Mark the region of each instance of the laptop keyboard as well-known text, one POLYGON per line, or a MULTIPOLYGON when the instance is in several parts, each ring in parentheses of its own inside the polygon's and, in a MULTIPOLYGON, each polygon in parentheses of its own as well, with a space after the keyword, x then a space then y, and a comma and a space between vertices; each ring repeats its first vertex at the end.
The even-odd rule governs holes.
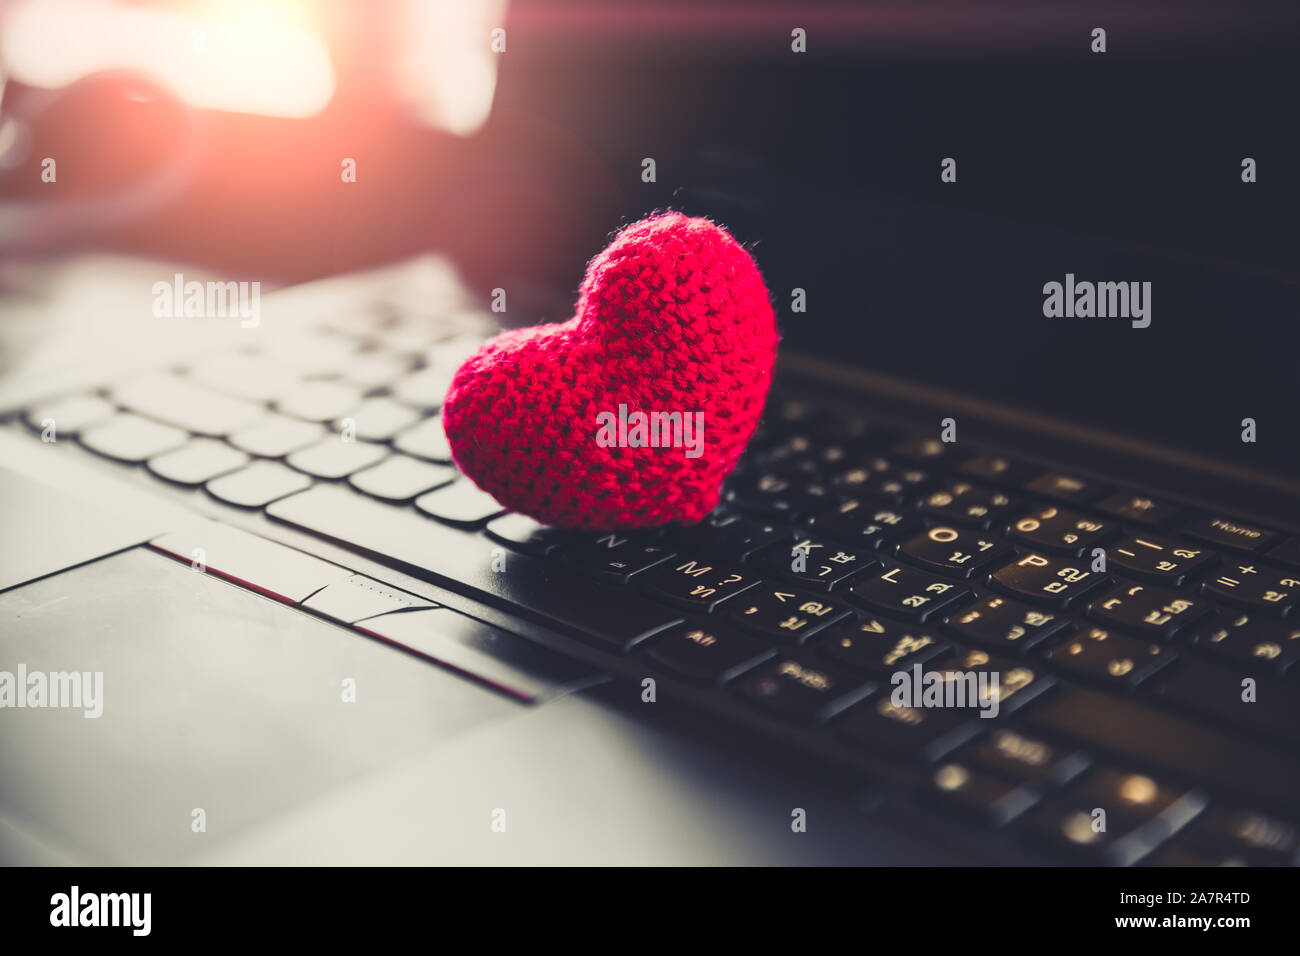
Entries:
POLYGON ((252 510, 609 652, 614 674, 694 687, 756 734, 775 726, 799 728, 854 766, 885 764, 903 775, 906 802, 1052 859, 1114 864, 1294 864, 1300 842, 1300 539, 1226 515, 1194 511, 1133 488, 962 445, 947 445, 853 409, 778 393, 718 509, 698 526, 603 534, 566 533, 507 512, 455 470, 437 413, 443 393, 474 339, 415 341, 377 325, 358 332, 328 325, 290 349, 246 349, 26 410, 26 424, 39 433, 50 420, 90 451, 240 509, 252 510), (974 708, 900 706, 891 699, 892 674, 930 671, 999 676, 998 717, 984 720, 974 708))

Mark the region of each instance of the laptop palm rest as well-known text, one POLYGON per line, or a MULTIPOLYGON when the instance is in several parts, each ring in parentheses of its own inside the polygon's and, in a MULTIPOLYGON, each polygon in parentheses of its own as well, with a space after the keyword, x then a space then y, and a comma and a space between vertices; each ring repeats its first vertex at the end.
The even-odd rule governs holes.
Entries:
MULTIPOLYGON (((0 856, 13 857, 25 845, 55 846, 66 862, 167 864, 210 853, 254 828, 431 746, 529 709, 513 700, 388 646, 137 547, 0 594, 0 695, 9 674, 0 746, 0 824, 23 831, 30 840, 0 840, 0 856)), ((0 864, 30 861, 5 857, 0 864)))

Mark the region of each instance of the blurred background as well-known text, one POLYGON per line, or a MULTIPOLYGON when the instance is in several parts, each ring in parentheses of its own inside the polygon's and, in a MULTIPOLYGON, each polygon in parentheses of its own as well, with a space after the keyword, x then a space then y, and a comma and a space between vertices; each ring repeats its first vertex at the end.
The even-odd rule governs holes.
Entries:
POLYGON ((475 287, 510 291, 509 324, 567 318, 585 262, 620 224, 666 206, 720 220, 753 249, 778 306, 787 348, 828 352, 848 362, 1294 475, 1300 474, 1295 325, 1300 305, 1296 120, 1298 12, 1294 3, 1110 2, 1071 4, 921 0, 876 3, 634 0, 201 0, 159 3, 95 0, 0 0, 0 283, 19 284, 23 265, 95 249, 165 259, 242 280, 290 283, 390 262, 433 248, 450 254, 475 287), (1042 316, 1042 286, 1073 271, 1080 279, 1153 282, 1152 328, 1134 331, 1122 320, 1049 320, 1042 316), (1258 418, 1260 444, 1242 448, 1239 420, 1258 418), (808 312, 787 314, 793 287, 807 290, 808 312), (939 181, 942 158, 957 159, 957 183, 939 181), (1241 182, 1242 158, 1257 160, 1258 182, 1241 182), (42 182, 44 158, 57 159, 57 183, 42 182), (1106 29, 1106 53, 1093 53, 1092 30, 1106 29), (642 159, 655 159, 656 182, 642 182, 642 159), (792 51, 793 29, 805 30, 807 52, 792 51), (341 180, 343 161, 355 160, 356 182, 341 180))

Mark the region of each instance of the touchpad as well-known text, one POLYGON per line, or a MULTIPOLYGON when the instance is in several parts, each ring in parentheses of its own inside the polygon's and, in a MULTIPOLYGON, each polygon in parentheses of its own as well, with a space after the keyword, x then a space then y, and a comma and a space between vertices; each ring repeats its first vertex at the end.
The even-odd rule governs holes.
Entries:
POLYGON ((0 820, 73 862, 174 864, 397 760, 491 721, 522 713, 524 706, 406 653, 206 575, 144 549, 133 549, 0 594, 0 694, 10 685, 0 713, 0 820))

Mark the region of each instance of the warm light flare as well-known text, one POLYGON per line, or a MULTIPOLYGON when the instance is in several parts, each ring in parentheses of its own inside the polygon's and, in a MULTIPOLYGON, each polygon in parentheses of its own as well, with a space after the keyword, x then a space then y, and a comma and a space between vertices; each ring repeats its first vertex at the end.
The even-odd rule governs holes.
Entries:
POLYGON ((302 4, 271 0, 203 3, 187 11, 128 6, 93 0, 29 0, 9 12, 0 48, 6 70, 16 79, 33 86, 58 89, 96 71, 122 69, 144 72, 173 89, 183 100, 197 107, 287 117, 307 117, 322 111, 334 94, 335 76, 326 45, 302 4))

